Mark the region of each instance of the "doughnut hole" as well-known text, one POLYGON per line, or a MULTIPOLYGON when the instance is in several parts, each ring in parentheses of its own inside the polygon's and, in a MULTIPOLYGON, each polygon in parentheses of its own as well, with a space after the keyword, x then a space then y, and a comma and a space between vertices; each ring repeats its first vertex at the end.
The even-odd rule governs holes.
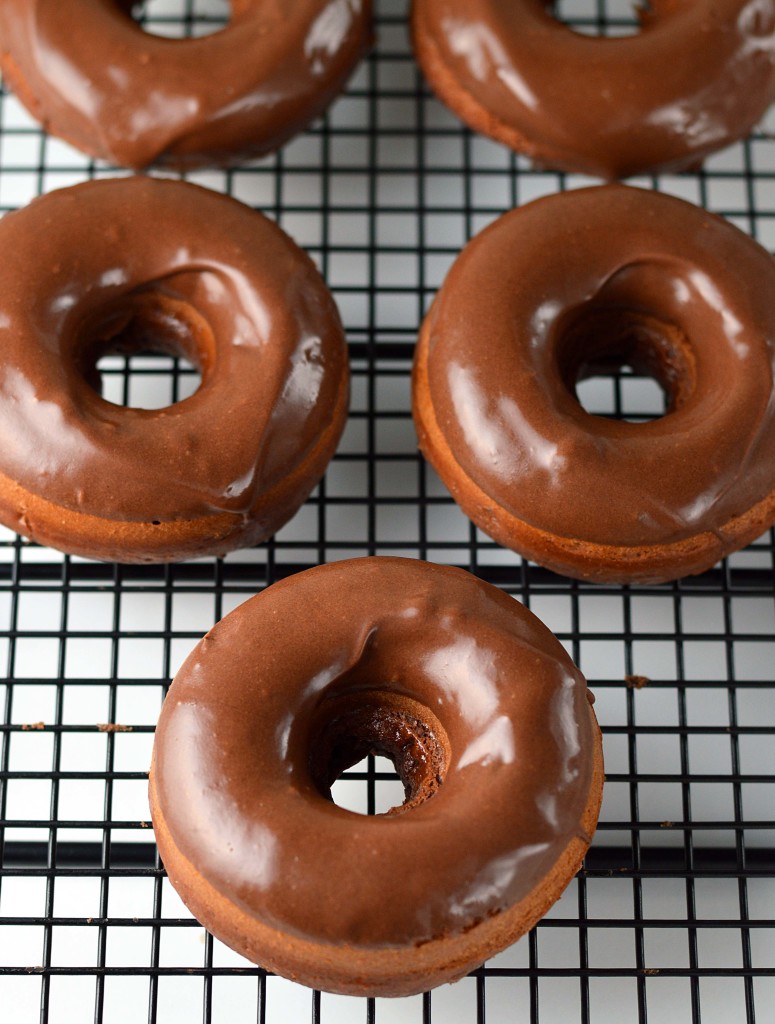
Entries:
POLYGON ((404 789, 404 803, 387 810, 386 815, 395 815, 409 811, 434 796, 443 783, 450 760, 450 745, 445 729, 430 709, 408 697, 384 691, 366 691, 331 699, 324 703, 312 725, 310 736, 309 768, 314 785, 324 798, 333 801, 332 786, 348 770, 370 755, 385 758, 392 763, 404 789))
POLYGON ((646 408, 631 409, 622 394, 621 381, 627 377, 640 377, 653 385, 645 391, 646 406, 661 410, 656 415, 666 415, 678 409, 689 399, 696 385, 696 359, 689 340, 680 326, 650 312, 613 305, 588 303, 568 312, 559 326, 556 351, 559 373, 566 388, 584 409, 592 415, 601 414, 595 404, 595 388, 582 386, 599 378, 613 379, 615 387, 614 416, 637 423, 654 417, 646 408))
POLYGON ((114 0, 120 10, 129 16, 148 34, 171 38, 182 38, 201 37, 213 34, 225 28, 229 21, 233 7, 245 6, 245 0, 198 0, 193 5, 185 0, 114 0))
POLYGON ((108 402, 133 408, 152 409, 164 408, 181 400, 181 384, 189 394, 199 389, 214 365, 215 341, 210 324, 194 306, 182 299, 152 289, 132 294, 103 310, 80 331, 76 359, 77 370, 89 386, 108 402), (132 364, 132 358, 143 356, 141 370, 132 364), (119 379, 109 380, 111 374, 119 379))
POLYGON ((638 34, 653 15, 654 8, 661 0, 654 0, 635 5, 631 0, 607 0, 603 6, 595 0, 544 0, 548 12, 557 20, 579 34, 593 36, 620 37, 638 34))

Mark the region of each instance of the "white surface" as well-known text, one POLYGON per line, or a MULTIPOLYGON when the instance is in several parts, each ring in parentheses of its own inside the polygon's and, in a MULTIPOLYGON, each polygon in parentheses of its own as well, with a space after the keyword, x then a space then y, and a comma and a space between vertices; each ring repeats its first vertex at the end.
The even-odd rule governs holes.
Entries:
MULTIPOLYGON (((364 65, 329 116, 328 175, 322 174, 322 137, 315 131, 291 143, 282 154, 246 171, 201 173, 190 177, 266 210, 318 258, 334 290, 352 341, 412 341, 422 311, 464 240, 509 206, 555 190, 564 183, 558 175, 533 173, 499 146, 461 132, 457 121, 432 99, 421 103, 424 126, 438 131, 418 144, 417 72, 407 58, 402 1, 384 0, 376 70, 364 65), (377 172, 370 167, 369 130, 377 126, 377 172), (369 104, 370 83, 390 92, 369 104), (370 257, 372 222, 378 251, 370 257), (426 248, 416 255, 420 226, 426 248), (429 294, 416 294, 420 274, 429 294), (325 187, 334 211, 321 205, 325 187)), ((640 773, 656 778, 638 783, 641 819, 657 826, 643 833, 644 845, 683 846, 684 832, 658 824, 682 820, 680 716, 696 731, 687 740, 692 821, 722 826, 692 832, 693 844, 734 847, 733 814, 731 713, 738 715, 740 771, 769 779, 740 785, 745 821, 771 821, 775 804, 773 737, 746 733, 746 727, 775 727, 775 690, 773 683, 775 603, 772 593, 738 592, 727 606, 721 592, 661 589, 626 598, 619 591, 583 594, 575 624, 571 591, 530 590, 530 606, 567 644, 596 691, 609 775, 640 773), (654 685, 632 692, 622 683, 625 673, 649 676, 654 685), (639 732, 631 748, 624 730, 630 722, 664 732, 639 732), (624 611, 630 615, 632 663, 627 664, 624 611), (733 692, 725 685, 730 658, 739 682, 733 692), (677 608, 682 616, 682 645, 674 641, 677 608), (678 688, 680 653, 687 687, 678 688)), ((176 585, 168 606, 161 587, 128 585, 115 590, 73 585, 64 607, 61 587, 25 585, 14 616, 7 590, 0 596, 0 659, 6 655, 9 630, 16 630, 12 722, 55 722, 59 661, 65 666, 61 723, 84 727, 62 736, 60 770, 103 773, 109 741, 114 747, 114 770, 139 773, 148 768, 153 726, 162 700, 162 676, 173 671, 217 615, 213 592, 176 585), (91 727, 108 719, 111 686, 116 694, 116 721, 136 729, 111 739, 91 727)), ((307 505, 279 535, 274 554, 284 565, 317 561, 322 541, 328 560, 372 552, 422 554, 418 501, 422 482, 433 499, 424 514, 429 558, 465 563, 474 536, 479 566, 519 567, 520 559, 477 536, 430 470, 422 468, 409 415, 409 373, 376 376, 375 463, 368 479, 367 381, 356 362, 351 423, 327 478, 323 538, 316 504, 307 505), (365 503, 371 496, 377 512, 371 535, 365 503)), ((769 246, 775 245, 775 145, 760 141, 726 150, 708 162, 709 176, 662 177, 659 188, 721 211, 769 246), (751 217, 745 170, 752 161, 758 218, 751 217)), ((55 139, 43 139, 13 97, 5 97, 0 112, 0 206, 15 208, 39 193, 91 177, 89 161, 55 139)), ((52 889, 56 918, 83 918, 83 925, 53 927, 50 964, 55 967, 95 965, 101 931, 85 920, 99 915, 102 895, 112 918, 152 917, 153 878, 112 878, 105 894, 98 878, 58 877, 52 889)), ((630 879, 587 879, 589 967, 604 970, 636 968, 636 886, 630 879)), ((691 967, 686 881, 646 878, 642 884, 645 968, 691 967)), ((740 891, 734 879, 708 879, 696 883, 697 959, 700 969, 741 967, 740 891), (730 927, 702 923, 728 919, 730 927)), ((579 882, 574 882, 537 932, 538 968, 579 969, 579 882)), ((14 778, 7 786, 6 818, 27 823, 6 829, 6 841, 49 838, 52 781, 14 778)), ((102 841, 105 780, 58 782, 59 821, 91 821, 90 828, 58 828, 58 840, 102 841)), ((637 978, 607 976, 589 980, 591 1024, 625 1024, 639 1020, 637 978)), ((691 980, 651 973, 642 977, 649 1020, 680 1024, 691 1021, 691 980)), ((49 994, 49 1020, 57 1024, 94 1019, 95 978, 53 976, 49 994)), ((111 1024, 148 1020, 149 979, 117 975, 105 981, 103 1019, 111 1024)), ((235 975, 212 980, 212 1020, 233 1023, 257 1019, 258 983, 235 975)), ((701 976, 698 989, 703 1024, 745 1020, 742 978, 701 976)), ((486 1024, 530 1020, 530 991, 527 977, 487 977, 486 1024)), ((159 979, 157 1020, 163 1024, 201 1017, 204 980, 184 975, 159 979)), ((144 780, 137 778, 112 785, 112 818, 129 826, 112 832, 114 842, 146 839, 138 824, 149 820, 144 780)), ((549 1024, 581 1021, 578 978, 562 976, 539 979, 539 1021, 549 1024)), ((41 978, 0 975, 0 1020, 18 1024, 39 1019, 41 978)), ((152 928, 108 926, 105 961, 108 968, 145 967, 150 963, 152 928)), ((199 926, 161 927, 160 966, 194 968, 205 963, 205 934, 199 926)), ((46 912, 46 879, 14 876, 0 885, 0 917, 39 917, 46 912)), ((312 993, 272 977, 266 985, 266 1021, 272 1024, 312 1020, 312 993)), ((630 844, 630 782, 608 781, 597 844, 630 844)), ((46 930, 35 924, 0 927, 0 965, 40 965, 46 930)), ((477 1020, 477 980, 472 978, 432 994, 432 1021, 471 1024, 477 1020)), ((52 763, 53 733, 34 730, 11 734, 11 772, 47 771, 52 763)), ((323 1024, 367 1021, 367 1002, 324 995, 319 1006, 323 1024)), ((750 879, 744 883, 753 920, 775 920, 775 881, 750 879)), ((376 1022, 423 1022, 423 1001, 419 998, 376 1003, 376 1022)), ((775 969, 772 924, 751 931, 752 967, 775 969)), ((775 1020, 775 980, 754 980, 758 1022, 775 1020)), ((732 557, 730 566, 773 568, 768 544, 732 557)), ((487 966, 527 968, 527 939, 487 966)), ((168 919, 190 918, 165 880, 162 915, 168 919)), ((585 402, 604 412, 611 396, 600 381, 585 391, 585 402)), ((25 546, 22 562, 61 563, 61 555, 25 546)), ((223 614, 249 595, 250 584, 223 590, 223 614)), ((363 801, 363 783, 340 783, 341 801, 363 801)), ((215 941, 214 965, 239 966, 240 959, 215 941)), ((180 12, 180 0, 154 0, 154 15, 180 12)), ((747 830, 748 847, 772 843, 772 832, 747 830)), ((652 410, 653 388, 631 398, 637 411, 652 410)), ((261 567, 267 556, 263 549, 231 557, 261 567)), ((568 176, 567 187, 589 184, 585 178, 568 176)), ((13 560, 13 549, 0 547, 0 559, 13 560)))

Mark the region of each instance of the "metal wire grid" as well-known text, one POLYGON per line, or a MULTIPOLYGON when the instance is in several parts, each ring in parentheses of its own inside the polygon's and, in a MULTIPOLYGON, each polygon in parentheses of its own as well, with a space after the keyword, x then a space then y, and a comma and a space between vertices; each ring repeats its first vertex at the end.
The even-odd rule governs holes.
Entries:
MULTIPOLYGON (((466 131, 430 97, 408 53, 405 0, 378 1, 377 48, 327 117, 275 157, 239 171, 190 176, 271 214, 315 256, 335 293, 348 328, 353 365, 353 407, 345 438, 324 482, 290 525, 257 550, 167 567, 119 567, 60 556, 7 534, 0 538, 0 653, 7 665, 0 738, 0 1015, 4 1021, 204 1021, 437 1022, 775 1021, 775 880, 773 737, 775 730, 775 548, 772 533, 704 576, 661 587, 594 587, 561 579, 501 550, 467 523, 418 454, 409 411, 408 373, 419 318, 461 244, 501 211, 535 196, 585 183, 581 178, 531 170, 522 160, 466 131), (583 871, 531 935, 456 986, 409 1000, 354 1000, 309 992, 250 966, 203 932, 171 891, 150 838, 145 790, 153 728, 165 688, 182 658, 212 623, 259 588, 310 564, 366 553, 399 553, 462 565, 529 604, 564 641, 596 691, 608 763, 602 822, 583 871)), ((775 143, 765 131, 711 160, 701 174, 641 181, 714 209, 775 248, 775 143)), ((38 130, 10 95, 0 96, 0 210, 12 209, 50 188, 117 171, 95 165, 38 130)), ((107 395, 122 403, 165 404, 197 386, 194 370, 176 361, 136 358, 101 363, 107 395)), ((595 412, 639 418, 661 413, 653 383, 625 373, 590 383, 583 400, 595 412)), ((176 33, 207 31, 223 23, 224 0, 157 0, 145 7, 151 29, 176 33)), ((395 778, 388 764, 370 759, 337 784, 339 803, 373 813, 395 802, 395 778)), ((563 9, 582 30, 620 32, 632 25, 629 12, 581 1, 563 9)))

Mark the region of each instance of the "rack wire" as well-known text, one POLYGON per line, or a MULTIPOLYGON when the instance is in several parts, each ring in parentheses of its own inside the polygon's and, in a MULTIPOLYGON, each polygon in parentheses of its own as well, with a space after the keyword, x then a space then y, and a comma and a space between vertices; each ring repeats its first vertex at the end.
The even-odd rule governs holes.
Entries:
MULTIPOLYGON (((353 372, 352 410, 345 437, 324 481, 292 522, 267 544, 225 558, 160 567, 122 567, 66 557, 3 532, 0 538, 0 657, 7 666, 0 697, 0 1015, 10 1023, 224 1021, 435 1024, 715 1022, 775 1020, 775 543, 772 532, 700 577, 656 587, 593 586, 560 578, 500 549, 466 520, 418 453, 409 408, 409 371, 419 321, 460 246, 501 212, 537 196, 589 183, 584 178, 532 169, 524 160, 466 130, 432 98, 411 58, 406 32, 406 0, 377 0, 376 47, 327 116, 272 158, 234 171, 189 175, 271 215, 314 256, 335 293, 348 331, 353 372), (312 564, 374 553, 396 553, 464 566, 525 602, 558 634, 591 682, 603 731, 608 776, 601 823, 584 867, 560 901, 530 935, 456 985, 408 1000, 359 1000, 316 993, 269 975, 232 953, 195 923, 168 884, 149 831, 146 783, 154 725, 169 679, 201 634, 226 612, 263 586, 312 564)), ((674 193, 726 216, 771 249, 775 246, 775 140, 765 126, 750 139, 712 158, 700 173, 639 179, 633 183, 674 193)), ((15 209, 43 191, 119 171, 92 162, 39 130, 8 91, 0 92, 0 211, 15 209)), ((101 362, 107 396, 125 404, 165 405, 196 387, 194 368, 171 359, 135 357, 101 362)), ((625 370, 585 384, 584 404, 599 414, 646 418, 662 412, 659 388, 625 370)), ((229 14, 226 0, 153 0, 143 8, 148 30, 182 35, 218 29, 229 14)), ((371 758, 337 783, 337 802, 372 814, 396 801, 393 766, 371 758)), ((631 32, 632 13, 620 4, 568 0, 559 13, 583 32, 631 32)))

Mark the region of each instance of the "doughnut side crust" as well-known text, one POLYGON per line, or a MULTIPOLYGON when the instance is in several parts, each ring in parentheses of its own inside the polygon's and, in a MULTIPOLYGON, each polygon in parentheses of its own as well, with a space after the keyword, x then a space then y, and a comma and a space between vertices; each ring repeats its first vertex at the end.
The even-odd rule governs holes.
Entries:
POLYGON ((601 544, 558 535, 531 525, 497 504, 466 472, 457 462, 438 423, 430 396, 427 369, 429 322, 426 318, 419 337, 413 372, 413 413, 421 451, 444 481, 454 499, 472 521, 496 542, 560 574, 586 581, 621 584, 632 583, 657 584, 704 572, 725 556, 755 540, 775 522, 775 492, 771 493, 742 514, 732 518, 717 532, 703 531, 692 537, 670 543, 638 546, 601 544))
MULTIPOLYGON (((590 843, 580 835, 572 838, 542 882, 530 897, 456 935, 442 936, 404 950, 393 948, 378 949, 317 943, 274 929, 224 897, 178 849, 169 832, 156 790, 155 769, 152 765, 149 788, 149 797, 157 845, 170 882, 196 918, 225 944, 248 959, 284 977, 316 989, 344 995, 394 997, 413 995, 462 978, 490 957, 518 940, 532 928, 559 898, 581 866, 590 843)), ((587 804, 580 822, 580 831, 591 837, 597 824, 602 798, 604 776, 599 727, 591 707, 589 713, 596 740, 594 751, 593 776, 587 804)))

